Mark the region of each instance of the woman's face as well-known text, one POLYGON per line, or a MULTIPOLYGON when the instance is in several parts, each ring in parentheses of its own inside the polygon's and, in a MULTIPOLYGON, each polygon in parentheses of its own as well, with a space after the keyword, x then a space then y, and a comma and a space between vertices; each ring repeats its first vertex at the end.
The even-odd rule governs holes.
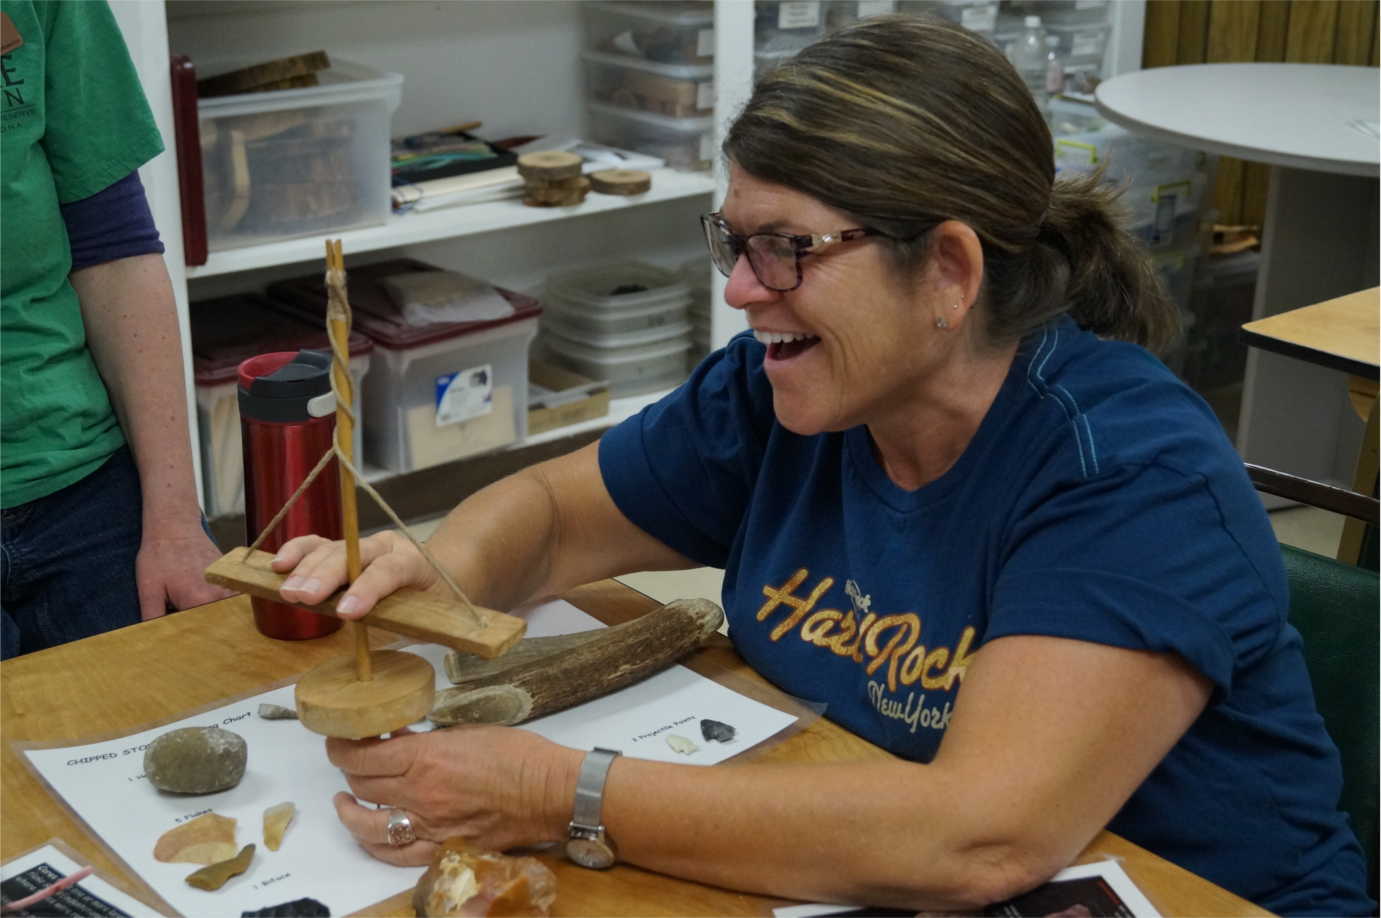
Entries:
MULTIPOLYGON (((834 245, 801 258, 802 283, 796 290, 780 292, 761 285, 746 257, 740 257, 727 282, 724 298, 731 307, 742 309, 758 340, 766 345, 765 370, 773 387, 775 416, 788 429, 803 435, 846 429, 862 423, 877 423, 904 410, 910 401, 919 397, 938 359, 935 320, 938 313, 923 291, 925 285, 920 279, 908 282, 898 276, 887 256, 885 239, 866 237, 834 245)), ((760 232, 823 234, 858 227, 856 220, 804 194, 754 177, 731 165, 729 190, 721 213, 733 232, 745 235, 760 232)))

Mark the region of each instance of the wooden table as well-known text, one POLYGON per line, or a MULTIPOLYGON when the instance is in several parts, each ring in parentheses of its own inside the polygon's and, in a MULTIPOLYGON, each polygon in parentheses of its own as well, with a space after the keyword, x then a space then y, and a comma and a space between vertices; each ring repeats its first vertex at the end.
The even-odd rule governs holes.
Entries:
MULTIPOLYGON (((187 712, 272 688, 328 658, 351 652, 348 631, 307 642, 280 642, 257 635, 245 597, 234 598, 8 661, 0 668, 0 727, 3 731, 3 831, 0 835, 0 860, 7 861, 54 838, 61 838, 127 892, 152 900, 151 891, 104 848, 59 800, 50 795, 11 744, 17 741, 89 741, 96 735, 117 736, 187 716, 187 712)), ((623 864, 603 873, 573 866, 556 853, 539 855, 558 875, 557 915, 763 915, 787 901, 734 892, 668 877, 623 864)), ((1270 913, 1106 831, 1082 853, 1079 863, 1115 856, 1153 904, 1165 915, 1244 916, 1270 913)), ((821 718, 806 727, 748 754, 764 761, 832 761, 882 756, 888 754, 821 718)), ((693 669, 736 690, 788 708, 791 702, 749 670, 719 635, 685 662, 693 669)), ((578 589, 567 597, 574 605, 612 625, 654 609, 653 600, 611 580, 578 589)), ((368 914, 410 915, 408 888, 370 910, 368 914)), ((381 644, 392 636, 374 631, 381 644)))
MULTIPOLYGON (((1381 165, 1375 133, 1379 94, 1376 68, 1313 64, 1246 62, 1160 67, 1123 74, 1099 84, 1096 94, 1098 110, 1112 122, 1155 139, 1269 165, 1270 175, 1261 254, 1252 317, 1260 319, 1378 284, 1378 177, 1381 165)), ((1248 352, 1237 444, 1246 461, 1311 479, 1341 484, 1349 480, 1361 426, 1343 404, 1333 411, 1326 401, 1337 380, 1325 369, 1255 350, 1248 352)))
MULTIPOLYGON (((1364 421, 1364 431, 1353 474, 1352 490, 1369 495, 1375 493, 1378 474, 1378 426, 1377 413, 1378 371, 1381 366, 1381 287, 1375 287, 1243 324, 1243 338, 1250 346, 1348 374, 1348 389, 1352 406, 1364 421)), ((1357 564, 1364 530, 1363 522, 1351 518, 1345 521, 1338 559, 1357 564)))

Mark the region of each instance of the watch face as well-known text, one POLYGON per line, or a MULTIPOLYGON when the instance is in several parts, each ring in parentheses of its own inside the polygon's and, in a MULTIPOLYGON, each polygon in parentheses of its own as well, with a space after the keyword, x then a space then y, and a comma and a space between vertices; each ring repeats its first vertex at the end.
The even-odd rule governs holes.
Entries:
POLYGON ((594 869, 604 869, 610 867, 615 863, 616 857, 611 845, 597 837, 575 837, 567 840, 565 848, 566 855, 573 861, 581 866, 594 869))

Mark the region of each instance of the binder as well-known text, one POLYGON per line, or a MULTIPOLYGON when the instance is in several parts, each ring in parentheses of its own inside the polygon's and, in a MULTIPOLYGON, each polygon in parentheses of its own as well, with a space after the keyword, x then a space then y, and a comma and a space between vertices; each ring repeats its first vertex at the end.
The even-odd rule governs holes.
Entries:
POLYGON ((208 250, 203 189, 203 178, 197 102, 198 98, 195 67, 188 56, 174 54, 171 58, 171 82, 173 117, 183 236, 184 259, 187 266, 198 266, 206 263, 208 250))

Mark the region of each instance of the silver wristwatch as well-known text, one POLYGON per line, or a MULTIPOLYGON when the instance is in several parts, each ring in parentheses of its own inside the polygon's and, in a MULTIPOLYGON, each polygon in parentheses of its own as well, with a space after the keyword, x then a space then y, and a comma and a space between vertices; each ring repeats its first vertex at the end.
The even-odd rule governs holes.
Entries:
POLYGON ((620 751, 596 747, 586 754, 581 766, 576 787, 573 814, 569 827, 565 850, 567 857, 580 866, 596 869, 610 868, 617 860, 617 851, 602 822, 603 792, 610 767, 620 751))

